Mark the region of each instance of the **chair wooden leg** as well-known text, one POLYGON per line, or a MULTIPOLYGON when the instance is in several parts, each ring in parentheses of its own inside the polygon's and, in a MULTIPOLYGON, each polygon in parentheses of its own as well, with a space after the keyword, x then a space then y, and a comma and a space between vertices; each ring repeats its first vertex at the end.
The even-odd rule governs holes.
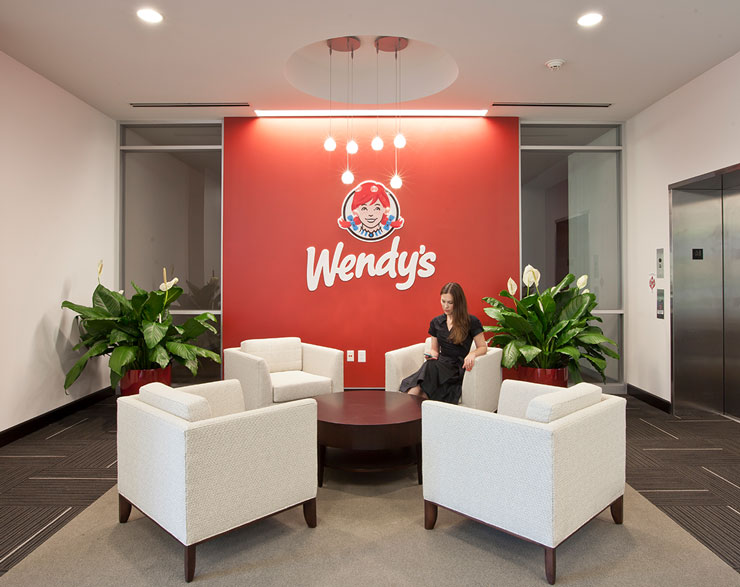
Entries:
POLYGON ((555 583, 556 577, 556 548, 544 547, 545 553, 545 563, 546 577, 549 584, 552 585, 555 583))
POLYGON ((303 502, 303 512, 305 520, 309 528, 315 528, 317 524, 316 498, 314 498, 303 502))
POLYGON ((194 576, 196 561, 196 545, 184 545, 184 564, 185 578, 186 582, 190 582, 193 580, 194 576))
POLYGON ((438 506, 435 504, 424 499, 424 527, 429 530, 433 529, 435 525, 437 520, 438 510, 438 506))
POLYGON ((620 496, 610 505, 610 509, 611 513, 613 519, 616 524, 623 524, 623 505, 624 497, 620 496))
POLYGON ((119 493, 119 523, 125 523, 128 521, 132 508, 132 504, 124 497, 119 493))

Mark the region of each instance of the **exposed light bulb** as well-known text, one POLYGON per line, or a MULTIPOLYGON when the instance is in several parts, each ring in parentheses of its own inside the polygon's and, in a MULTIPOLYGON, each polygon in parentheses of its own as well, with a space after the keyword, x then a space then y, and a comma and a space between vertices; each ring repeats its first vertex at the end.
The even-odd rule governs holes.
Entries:
POLYGON ((149 23, 156 24, 162 22, 163 17, 160 13, 153 9, 149 8, 144 8, 137 11, 137 16, 142 20, 149 23))
POLYGON ((343 172, 343 173, 341 177, 342 182, 347 185, 352 183, 354 180, 354 176, 352 172, 348 169, 343 172))
POLYGON ((357 153, 359 148, 357 142, 353 139, 352 139, 346 144, 346 149, 349 154, 355 154, 357 153))
POLYGON ((401 177, 397 174, 399 173, 395 173, 391 179, 390 182, 390 186, 395 189, 397 189, 401 188, 403 183, 401 177))
POLYGON ((589 27, 598 24, 602 21, 603 17, 600 13, 588 13, 581 16, 577 21, 578 24, 585 27, 589 27))
POLYGON ((336 142, 333 137, 330 136, 325 140, 324 145, 324 149, 327 151, 331 152, 335 150, 337 146, 336 142))
POLYGON ((406 140, 403 134, 399 132, 395 137, 394 140, 394 146, 399 149, 404 148, 406 145, 406 140))
POLYGON ((373 138, 373 139, 371 143, 371 146, 373 150, 378 151, 382 150, 384 146, 384 143, 382 139, 379 135, 378 135, 373 138))

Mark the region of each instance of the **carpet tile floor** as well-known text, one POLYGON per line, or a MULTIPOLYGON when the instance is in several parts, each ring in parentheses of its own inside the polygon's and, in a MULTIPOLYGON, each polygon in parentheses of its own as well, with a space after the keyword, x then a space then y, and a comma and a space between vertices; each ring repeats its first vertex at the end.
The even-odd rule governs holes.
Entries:
MULTIPOLYGON (((627 482, 733 568, 740 573, 740 423, 716 414, 698 412, 680 417, 672 416, 633 397, 627 397, 627 482)), ((0 576, 97 499, 116 483, 116 437, 115 398, 109 397, 0 448, 0 576)))

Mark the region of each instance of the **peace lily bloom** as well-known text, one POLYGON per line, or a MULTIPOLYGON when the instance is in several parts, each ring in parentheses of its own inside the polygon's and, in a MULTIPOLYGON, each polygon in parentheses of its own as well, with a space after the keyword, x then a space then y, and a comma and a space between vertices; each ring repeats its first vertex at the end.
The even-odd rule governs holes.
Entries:
POLYGON ((178 283, 178 278, 176 277, 169 281, 167 279, 166 268, 163 268, 163 279, 164 281, 159 287, 160 290, 165 292, 172 288, 172 287, 178 283))
POLYGON ((524 270, 523 274, 522 279, 523 284, 530 288, 533 284, 536 288, 538 286, 541 274, 538 270, 530 265, 527 265, 524 270))
POLYGON ((515 295, 517 290, 517 285, 511 277, 508 280, 507 284, 507 288, 510 295, 515 295))
POLYGON ((103 267, 103 260, 101 259, 98 263, 97 273, 98 279, 98 283, 100 283, 100 278, 102 273, 103 267))
POLYGON ((585 274, 578 278, 576 284, 579 289, 582 289, 586 287, 588 280, 588 275, 585 274))
POLYGON ((587 288, 586 288, 581 291, 581 294, 586 294, 590 293, 590 290, 587 288))

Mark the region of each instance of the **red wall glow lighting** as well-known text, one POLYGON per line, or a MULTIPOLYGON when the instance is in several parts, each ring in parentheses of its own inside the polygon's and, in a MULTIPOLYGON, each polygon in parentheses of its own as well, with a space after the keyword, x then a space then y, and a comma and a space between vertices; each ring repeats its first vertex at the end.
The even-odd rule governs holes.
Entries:
MULTIPOLYGON (((448 281, 459 281, 466 293, 470 312, 490 324, 483 312, 482 296, 494 296, 519 274, 519 166, 518 118, 418 118, 401 120, 408 145, 398 153, 403 187, 390 191, 396 225, 385 233, 372 234, 347 227, 346 217, 353 214, 348 195, 363 182, 388 188, 394 168, 393 148, 375 152, 368 145, 376 130, 376 119, 355 119, 352 126, 361 151, 349 159, 356 181, 347 187, 339 179, 346 165, 343 138, 336 152, 328 153, 321 147, 329 124, 326 119, 278 119, 226 118, 224 125, 224 159, 222 335, 224 348, 238 346, 242 339, 298 335, 304 341, 345 350, 367 350, 367 363, 345 363, 345 387, 384 387, 384 352, 424 340, 431 318, 441 313, 438 290, 448 281)), ((380 121, 382 135, 391 136, 395 120, 380 121)))

